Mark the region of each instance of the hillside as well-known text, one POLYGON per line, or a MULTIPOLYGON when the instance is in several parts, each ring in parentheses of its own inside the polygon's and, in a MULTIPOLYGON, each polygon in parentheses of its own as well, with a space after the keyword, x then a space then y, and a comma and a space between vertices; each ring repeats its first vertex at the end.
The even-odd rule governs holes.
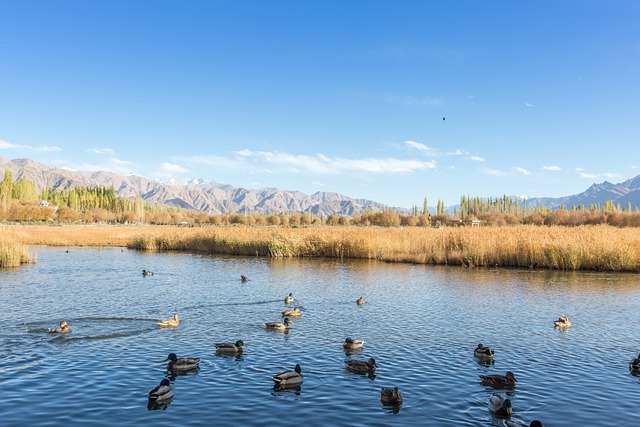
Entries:
POLYGON ((591 185, 588 189, 581 193, 558 198, 532 198, 527 200, 527 207, 534 208, 543 205, 549 208, 555 209, 561 206, 565 206, 568 210, 573 206, 578 206, 582 205, 587 208, 592 205, 604 205, 606 202, 611 201, 625 210, 630 203, 632 209, 640 208, 640 175, 617 184, 615 184, 605 181, 601 183, 591 185))
MULTIPOLYGON (((268 188, 254 190, 235 187, 228 184, 197 180, 182 184, 161 181, 134 175, 123 175, 102 171, 95 172, 67 170, 48 166, 29 159, 20 159, 8 160, 0 157, 0 173, 4 174, 5 169, 11 170, 14 180, 24 178, 35 183, 39 191, 45 187, 53 190, 79 186, 89 187, 98 186, 112 186, 119 197, 132 198, 138 195, 147 202, 164 206, 173 206, 216 214, 234 212, 263 214, 289 212, 310 212, 316 215, 325 215, 333 214, 349 216, 367 211, 379 211, 385 209, 385 205, 374 201, 351 198, 337 193, 327 192, 319 192, 309 195, 300 192, 268 188)), ((409 209, 395 208, 398 213, 409 213, 409 209)))

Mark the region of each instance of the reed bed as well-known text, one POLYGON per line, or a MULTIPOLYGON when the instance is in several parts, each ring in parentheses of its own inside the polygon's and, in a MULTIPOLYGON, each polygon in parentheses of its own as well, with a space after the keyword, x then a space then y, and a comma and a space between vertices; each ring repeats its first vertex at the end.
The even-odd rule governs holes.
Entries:
POLYGON ((14 241, 1 237, 0 240, 0 268, 16 267, 26 263, 35 262, 35 259, 30 256, 25 246, 14 241))
POLYGON ((390 262, 467 266, 531 267, 567 270, 640 271, 640 228, 619 228, 603 225, 571 227, 519 225, 514 227, 446 228, 441 229, 416 227, 396 228, 356 227, 322 227, 300 228, 240 226, 228 227, 122 226, 72 226, 58 227, 36 226, 2 226, 3 235, 8 228, 15 240, 27 244, 38 244, 98 246, 113 245, 148 251, 188 251, 218 254, 276 257, 318 257, 372 259, 390 262))

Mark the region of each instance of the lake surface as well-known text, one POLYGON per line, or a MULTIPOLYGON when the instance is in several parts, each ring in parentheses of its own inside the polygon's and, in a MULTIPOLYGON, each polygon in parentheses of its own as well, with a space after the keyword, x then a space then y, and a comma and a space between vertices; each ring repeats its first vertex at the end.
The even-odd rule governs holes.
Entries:
POLYGON ((514 420, 540 419, 547 426, 640 426, 640 377, 630 374, 627 363, 640 352, 640 277, 635 274, 557 272, 534 270, 476 269, 330 260, 239 258, 174 253, 152 254, 117 248, 31 248, 39 263, 0 271, 0 421, 2 426, 151 425, 157 426, 234 424, 241 425, 388 426, 419 425, 502 426, 502 420, 490 414, 486 406, 492 391, 512 399, 514 420), (299 390, 274 390, 271 376, 300 363, 305 380, 299 390), (172 377, 163 360, 173 351, 180 357, 201 357, 199 371, 172 377), (167 406, 155 408, 148 401, 147 392, 167 376, 174 383, 175 396, 167 406), (519 383, 513 390, 493 390, 480 384, 478 375, 502 373, 513 371, 519 383), (297 305, 304 312, 288 333, 267 331, 262 323, 282 320, 281 311, 297 305), (374 378, 346 371, 344 360, 375 358, 379 366, 374 378), (213 343, 241 339, 248 345, 241 357, 217 356, 213 343), (405 400, 399 410, 380 404, 380 387, 399 387, 405 400), (481 364, 472 354, 479 342, 495 349, 494 364, 481 364), (356 354, 346 355, 341 345, 346 337, 365 340, 364 348, 356 354), (161 329, 156 323, 178 312, 182 322, 178 328, 161 329), (553 328, 553 321, 564 312, 574 325, 565 332, 553 328), (71 331, 61 335, 46 332, 65 318, 71 331), (282 301, 291 291, 296 299, 290 307, 282 301), (368 303, 358 307, 355 300, 364 295, 368 303), (142 277, 142 268, 156 272, 154 276, 142 277), (241 284, 241 273, 252 280, 241 284))

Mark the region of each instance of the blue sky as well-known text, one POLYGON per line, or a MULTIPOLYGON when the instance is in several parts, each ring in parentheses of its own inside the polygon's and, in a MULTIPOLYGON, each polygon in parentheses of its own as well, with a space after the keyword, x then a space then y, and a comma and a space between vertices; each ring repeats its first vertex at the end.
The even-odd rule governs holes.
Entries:
POLYGON ((431 206, 441 199, 448 205, 458 204, 461 195, 557 197, 581 192, 597 181, 621 182, 640 173, 640 4, 637 0, 589 1, 209 1, 42 1, 0 0, 0 156, 8 159, 29 158, 61 168, 132 173, 161 180, 202 178, 248 188, 274 187, 305 192, 330 191, 401 207, 421 206, 425 196, 431 206))

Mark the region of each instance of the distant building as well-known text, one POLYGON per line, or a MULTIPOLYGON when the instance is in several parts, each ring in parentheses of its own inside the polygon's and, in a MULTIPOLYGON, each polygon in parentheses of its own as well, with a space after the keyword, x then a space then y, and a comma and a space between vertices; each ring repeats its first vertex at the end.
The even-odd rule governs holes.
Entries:
POLYGON ((448 221, 448 224, 452 226, 475 227, 480 227, 481 221, 477 219, 470 220, 468 219, 464 220, 458 219, 452 219, 448 221))

